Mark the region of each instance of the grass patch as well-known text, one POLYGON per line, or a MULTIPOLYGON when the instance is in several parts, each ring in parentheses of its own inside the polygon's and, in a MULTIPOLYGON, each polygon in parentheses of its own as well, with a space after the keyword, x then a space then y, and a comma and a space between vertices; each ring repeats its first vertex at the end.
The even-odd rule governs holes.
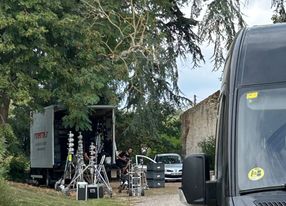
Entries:
POLYGON ((120 203, 118 200, 110 198, 96 199, 85 201, 76 201, 74 197, 67 197, 62 194, 51 189, 35 187, 29 185, 17 183, 9 182, 0 179, 0 205, 7 206, 55 206, 59 205, 64 206, 94 206, 98 205, 103 206, 115 206, 126 205, 121 199, 120 203))

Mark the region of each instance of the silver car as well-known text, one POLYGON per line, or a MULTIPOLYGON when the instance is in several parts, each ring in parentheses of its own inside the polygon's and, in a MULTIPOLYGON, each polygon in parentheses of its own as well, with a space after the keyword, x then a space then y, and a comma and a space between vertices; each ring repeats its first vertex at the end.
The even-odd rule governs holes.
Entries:
POLYGON ((180 155, 175 153, 166 153, 164 154, 157 154, 154 159, 157 163, 164 163, 165 165, 165 180, 168 181, 180 181, 182 178, 182 160, 180 155))

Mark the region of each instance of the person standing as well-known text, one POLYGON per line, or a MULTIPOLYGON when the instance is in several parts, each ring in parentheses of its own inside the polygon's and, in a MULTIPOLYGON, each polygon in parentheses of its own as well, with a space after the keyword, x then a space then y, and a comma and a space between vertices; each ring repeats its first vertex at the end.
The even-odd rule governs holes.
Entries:
POLYGON ((121 193, 121 192, 128 184, 128 169, 130 164, 132 151, 133 151, 132 148, 129 147, 127 151, 123 152, 122 153, 121 151, 117 157, 116 163, 117 165, 120 169, 120 176, 121 182, 118 188, 118 192, 121 193))
POLYGON ((129 147, 127 151, 123 152, 125 151, 119 153, 117 157, 116 163, 117 165, 121 170, 121 173, 122 171, 125 175, 128 166, 129 164, 130 159, 131 161, 131 155, 133 151, 131 147, 129 147))

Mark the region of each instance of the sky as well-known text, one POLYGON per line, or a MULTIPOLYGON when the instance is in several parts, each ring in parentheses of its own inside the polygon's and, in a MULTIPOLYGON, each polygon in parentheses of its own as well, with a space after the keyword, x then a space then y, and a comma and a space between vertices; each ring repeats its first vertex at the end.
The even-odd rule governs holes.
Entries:
MULTIPOLYGON (((213 62, 211 62, 211 57, 213 52, 211 46, 204 43, 201 48, 206 61, 204 65, 202 62, 200 68, 191 69, 192 59, 187 57, 185 60, 181 59, 177 59, 177 63, 179 71, 179 77, 178 84, 184 96, 192 100, 194 99, 194 95, 198 96, 197 97, 197 102, 201 101, 215 92, 220 89, 221 81, 220 83, 220 78, 222 74, 222 69, 218 71, 213 72, 213 62)), ((242 6, 242 11, 244 15, 244 18, 248 26, 258 25, 271 24, 271 17, 273 13, 273 9, 271 7, 271 0, 248 0, 247 5, 242 6)), ((184 8, 183 11, 188 17, 189 8, 184 8)))

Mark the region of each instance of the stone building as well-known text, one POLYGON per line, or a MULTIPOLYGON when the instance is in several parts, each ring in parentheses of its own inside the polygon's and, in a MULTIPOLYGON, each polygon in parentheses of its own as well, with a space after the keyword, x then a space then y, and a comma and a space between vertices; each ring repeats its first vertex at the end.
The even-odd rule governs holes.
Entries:
POLYGON ((220 92, 218 91, 199 103, 195 106, 182 113, 180 117, 182 125, 181 135, 182 147, 182 154, 185 156, 189 155, 193 153, 199 153, 202 151, 198 145, 203 140, 209 138, 207 137, 215 136, 216 126, 216 120, 219 101, 219 96, 220 92))

